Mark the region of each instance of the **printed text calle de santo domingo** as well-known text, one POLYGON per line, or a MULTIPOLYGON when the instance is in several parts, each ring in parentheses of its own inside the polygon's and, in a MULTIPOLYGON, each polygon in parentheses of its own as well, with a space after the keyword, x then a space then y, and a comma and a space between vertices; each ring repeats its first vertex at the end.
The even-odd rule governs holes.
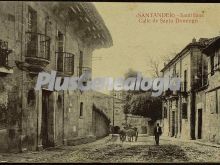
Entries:
POLYGON ((182 13, 184 12, 176 13, 170 12, 166 13, 152 12, 140 12, 136 14, 137 19, 139 23, 146 24, 152 24, 150 23, 157 24, 194 24, 199 23, 200 20, 205 17, 204 11, 200 11, 202 12, 182 13))

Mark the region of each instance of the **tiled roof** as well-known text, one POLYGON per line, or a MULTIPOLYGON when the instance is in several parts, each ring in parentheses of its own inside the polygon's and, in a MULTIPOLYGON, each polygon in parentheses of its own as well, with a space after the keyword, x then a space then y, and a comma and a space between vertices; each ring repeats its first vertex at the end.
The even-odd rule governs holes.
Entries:
POLYGON ((218 43, 220 40, 220 36, 219 36, 212 38, 212 39, 209 43, 209 45, 208 43, 204 49, 203 48, 203 53, 207 54, 208 56, 211 49, 212 51, 215 46, 216 46, 220 47, 220 45, 218 43))
POLYGON ((113 44, 112 38, 108 29, 106 26, 104 21, 99 13, 95 7, 92 3, 88 3, 82 2, 84 3, 79 3, 83 9, 87 12, 88 16, 95 24, 98 28, 98 29, 102 29, 104 32, 105 37, 108 42, 108 47, 112 46, 113 44))
POLYGON ((184 51, 188 50, 190 48, 195 46, 203 48, 207 46, 208 45, 210 45, 215 39, 216 41, 216 37, 208 39, 206 38, 200 38, 198 41, 192 42, 187 45, 173 58, 169 63, 165 65, 163 69, 160 71, 163 72, 167 69, 170 67, 168 66, 170 66, 182 56, 184 51))

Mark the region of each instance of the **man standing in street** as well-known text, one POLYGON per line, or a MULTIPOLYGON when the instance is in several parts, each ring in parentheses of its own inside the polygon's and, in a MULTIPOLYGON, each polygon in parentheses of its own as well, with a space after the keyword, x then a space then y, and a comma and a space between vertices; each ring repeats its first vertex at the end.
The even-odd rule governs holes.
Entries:
POLYGON ((156 144, 157 145, 159 145, 159 138, 162 133, 161 126, 160 128, 159 123, 157 123, 156 127, 154 129, 154 133, 156 144))

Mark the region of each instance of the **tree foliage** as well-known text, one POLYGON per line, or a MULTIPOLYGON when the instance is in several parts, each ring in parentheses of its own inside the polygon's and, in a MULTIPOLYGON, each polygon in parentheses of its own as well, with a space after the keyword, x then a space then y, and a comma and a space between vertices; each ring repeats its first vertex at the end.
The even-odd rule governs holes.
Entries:
MULTIPOLYGON (((151 91, 143 91, 139 90, 141 91, 126 91, 124 95, 125 96, 124 113, 126 114, 130 114, 142 116, 151 118, 152 120, 156 120, 161 118, 162 110, 162 103, 160 98, 158 97, 152 97, 151 95, 151 91)), ((138 73, 132 70, 129 70, 128 73, 125 74, 125 78, 132 77, 136 77, 137 74, 138 73)))

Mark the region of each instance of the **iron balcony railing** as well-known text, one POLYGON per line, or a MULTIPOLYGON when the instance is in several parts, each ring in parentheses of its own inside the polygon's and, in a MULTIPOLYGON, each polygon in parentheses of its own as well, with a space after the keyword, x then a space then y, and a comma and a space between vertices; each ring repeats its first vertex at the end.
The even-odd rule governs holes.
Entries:
POLYGON ((9 50, 8 47, 8 42, 4 41, 0 39, 0 66, 8 66, 8 56, 12 51, 13 50, 9 50))
POLYGON ((185 81, 183 82, 181 82, 181 86, 180 91, 183 92, 187 92, 187 82, 185 81))
POLYGON ((205 76, 200 78, 194 81, 196 82, 193 83, 191 88, 195 90, 208 86, 209 83, 208 80, 207 76, 205 76))
POLYGON ((30 57, 39 58, 47 60, 50 60, 50 37, 49 37, 44 34, 33 32, 26 32, 26 57, 30 57))
POLYGON ((74 74, 74 54, 66 52, 56 52, 57 64, 57 71, 62 72, 65 74, 71 75, 74 74))

